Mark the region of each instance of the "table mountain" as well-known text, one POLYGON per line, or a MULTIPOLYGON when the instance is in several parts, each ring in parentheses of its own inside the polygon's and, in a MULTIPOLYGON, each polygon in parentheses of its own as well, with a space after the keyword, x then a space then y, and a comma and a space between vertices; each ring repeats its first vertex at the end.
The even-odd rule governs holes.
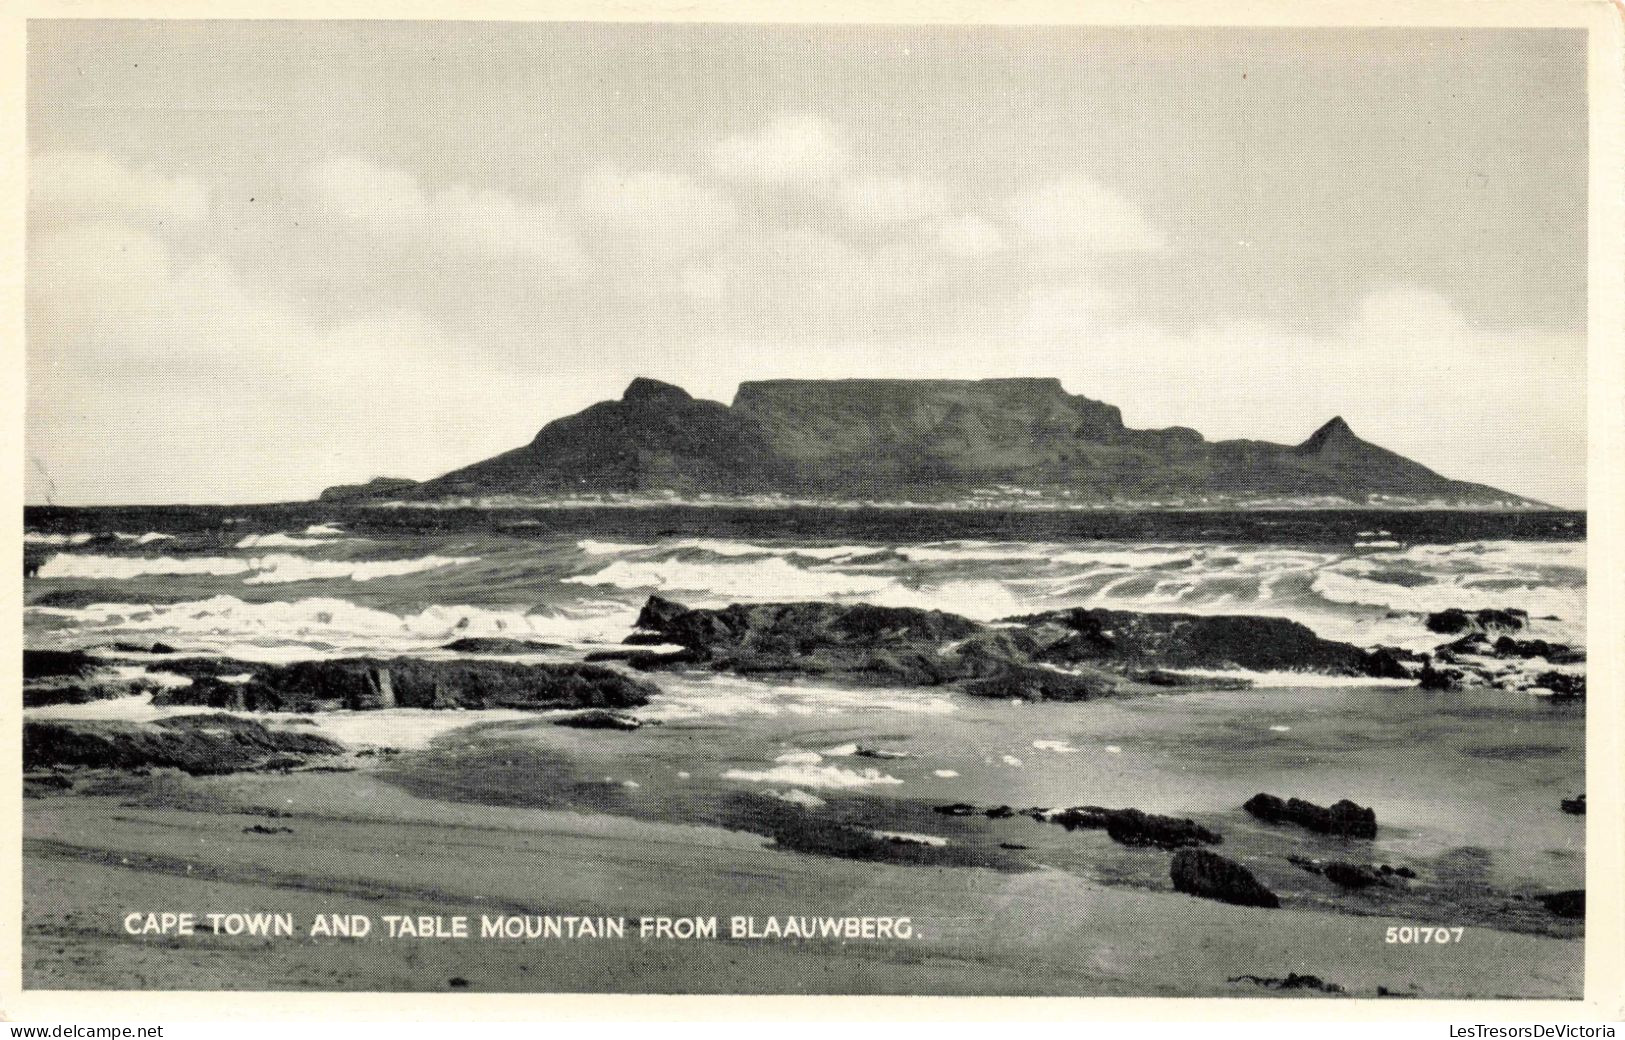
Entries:
POLYGON ((323 497, 347 499, 546 498, 567 494, 642 493, 776 495, 825 500, 944 502, 970 498, 1162 505, 1422 505, 1519 508, 1536 504, 1487 486, 1452 480, 1358 437, 1339 416, 1296 446, 1246 440, 1210 442, 1190 428, 1132 429, 1113 405, 1067 393, 1058 379, 918 380, 778 380, 743 383, 731 405, 695 398, 677 386, 638 377, 622 396, 546 424, 529 444, 419 484, 391 481, 329 490, 323 497))

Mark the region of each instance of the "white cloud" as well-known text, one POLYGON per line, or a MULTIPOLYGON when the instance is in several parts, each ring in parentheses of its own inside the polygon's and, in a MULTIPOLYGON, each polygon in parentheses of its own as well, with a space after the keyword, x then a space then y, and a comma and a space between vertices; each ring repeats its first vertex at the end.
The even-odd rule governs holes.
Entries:
POLYGON ((866 224, 887 225, 907 223, 942 214, 948 206, 948 192, 945 184, 937 178, 910 175, 896 176, 859 175, 842 177, 837 193, 842 207, 851 220, 866 224))
POLYGON ((207 216, 210 193, 202 181, 189 175, 170 176, 126 167, 100 152, 52 151, 33 156, 29 163, 30 221, 35 228, 67 222, 114 220, 150 226, 193 223, 207 216))
POLYGON ((939 230, 938 239, 941 248, 951 256, 968 259, 989 255, 1005 248, 1004 236, 998 227, 980 215, 974 214, 965 214, 943 224, 939 230))
POLYGON ((544 204, 523 202, 501 192, 458 183, 434 192, 426 191, 413 175, 352 157, 326 161, 306 171, 304 182, 325 215, 376 237, 427 243, 430 247, 543 261, 560 268, 573 268, 581 258, 579 245, 554 208, 544 204))
POLYGON ((844 135, 832 124, 818 116, 786 114, 778 117, 758 134, 731 137, 717 143, 710 150, 710 159, 714 169, 728 177, 755 180, 776 184, 831 179, 846 167, 850 159, 850 150, 844 135))
POLYGON ((583 212, 603 229, 632 237, 631 245, 642 251, 668 257, 682 258, 703 250, 733 229, 740 219, 732 203, 689 176, 645 171, 630 172, 605 167, 586 177, 582 185, 581 200, 583 212))
POLYGON ((1007 207, 1010 218, 1027 239, 1033 242, 1081 249, 1091 253, 1114 253, 1156 251, 1166 247, 1167 237, 1148 222, 1137 205, 1111 189, 1084 177, 1070 177, 1053 180, 1011 198, 1007 207))

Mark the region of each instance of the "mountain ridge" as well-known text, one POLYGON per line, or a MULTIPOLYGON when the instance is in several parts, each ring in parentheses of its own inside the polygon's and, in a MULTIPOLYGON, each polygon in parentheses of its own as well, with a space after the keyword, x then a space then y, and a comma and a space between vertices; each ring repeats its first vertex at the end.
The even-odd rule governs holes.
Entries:
POLYGON ((620 396, 546 423, 529 443, 410 487, 397 480, 328 488, 321 497, 330 501, 539 498, 567 495, 785 496, 832 501, 939 501, 1003 496, 1080 504, 1230 505, 1289 504, 1528 508, 1539 504, 1489 486, 1448 479, 1409 459, 1362 439, 1337 415, 1296 446, 1253 440, 1209 441, 1190 427, 1131 428, 1115 405, 1067 392, 1059 379, 1038 377, 976 380, 784 379, 740 383, 731 404, 694 397, 679 386, 639 375, 620 396))

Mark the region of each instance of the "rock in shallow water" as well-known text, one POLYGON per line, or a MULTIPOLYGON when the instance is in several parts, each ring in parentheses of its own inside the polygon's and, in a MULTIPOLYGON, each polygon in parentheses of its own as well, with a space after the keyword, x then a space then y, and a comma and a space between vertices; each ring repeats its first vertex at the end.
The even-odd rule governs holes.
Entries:
POLYGON ((1259 882, 1247 868, 1234 861, 1203 849, 1182 849, 1173 856, 1170 868, 1170 876, 1176 891, 1238 905, 1278 909, 1280 903, 1278 897, 1259 882))
POLYGON ((684 648, 681 653, 632 655, 626 659, 640 669, 699 666, 745 674, 774 673, 843 677, 849 680, 930 686, 954 683, 971 695, 1005 699, 1077 701, 1184 686, 1229 686, 1230 680, 1193 679, 1168 672, 1172 668, 1294 670, 1351 676, 1392 675, 1401 667, 1392 651, 1373 655, 1349 644, 1321 639, 1305 626, 1282 618, 1141 613, 1080 608, 1009 618, 994 627, 941 611, 814 602, 735 605, 720 609, 695 609, 652 595, 639 615, 637 639, 669 642, 684 648))
POLYGON ((1068 829, 1104 829, 1112 840, 1131 846, 1151 846, 1168 849, 1205 844, 1217 844, 1223 841, 1222 836, 1188 819, 1151 814, 1133 808, 1109 809, 1097 806, 1080 806, 1048 814, 1047 819, 1068 829))
MULTIPOLYGON (((399 707, 442 709, 512 708, 523 709, 576 708, 620 709, 642 706, 660 691, 652 684, 600 666, 581 664, 524 664, 502 661, 467 660, 437 661, 400 657, 391 659, 351 658, 276 665, 230 662, 230 666, 250 675, 246 682, 220 682, 218 661, 199 668, 193 685, 160 691, 153 703, 195 705, 257 711, 369 710, 399 707)), ((154 668, 171 669, 167 662, 154 668)))
POLYGON ((1243 809, 1256 818, 1271 823, 1293 823, 1319 833, 1366 839, 1375 838, 1377 831, 1376 817, 1373 809, 1360 806, 1349 800, 1341 800, 1328 808, 1297 798, 1283 799, 1266 793, 1260 793, 1244 803, 1243 809))
POLYGON ((283 754, 337 755, 344 751, 343 745, 317 734, 268 728, 255 721, 228 714, 207 713, 175 716, 148 723, 77 720, 29 720, 24 725, 23 750, 25 769, 71 766, 128 770, 155 767, 175 768, 197 775, 217 774, 264 768, 283 754))

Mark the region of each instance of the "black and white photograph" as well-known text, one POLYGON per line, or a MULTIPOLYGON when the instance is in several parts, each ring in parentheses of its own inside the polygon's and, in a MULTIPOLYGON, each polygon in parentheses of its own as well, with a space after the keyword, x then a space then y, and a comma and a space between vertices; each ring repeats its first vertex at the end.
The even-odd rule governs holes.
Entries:
POLYGON ((1586 25, 1165 25, 71 18, 28 20, 21 430, 21 991, 703 995, 1579 1001, 1586 996, 1588 652, 1618 654, 1618 616, 1588 636, 1588 500, 1600 472, 1588 417, 1590 339, 1593 129, 1586 25))

